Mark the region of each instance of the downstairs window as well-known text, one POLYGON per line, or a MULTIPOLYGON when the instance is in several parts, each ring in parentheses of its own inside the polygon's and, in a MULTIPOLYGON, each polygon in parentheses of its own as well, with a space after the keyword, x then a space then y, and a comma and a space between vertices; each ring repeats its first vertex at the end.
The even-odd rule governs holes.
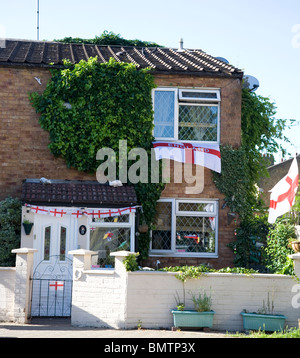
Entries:
POLYGON ((154 230, 152 231, 151 254, 168 254, 174 256, 213 257, 217 257, 218 219, 218 202, 214 200, 192 200, 162 199, 158 201, 156 209, 156 215, 154 223, 154 230))

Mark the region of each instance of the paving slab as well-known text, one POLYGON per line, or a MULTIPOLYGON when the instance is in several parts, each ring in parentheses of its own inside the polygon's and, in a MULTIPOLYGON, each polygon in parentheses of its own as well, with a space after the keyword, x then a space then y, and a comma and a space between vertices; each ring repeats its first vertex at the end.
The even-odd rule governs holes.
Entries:
POLYGON ((137 339, 141 338, 146 339, 150 338, 155 339, 167 338, 168 339, 187 339, 210 338, 229 338, 231 337, 224 332, 211 331, 207 332, 193 330, 178 330, 174 331, 170 330, 160 330, 144 329, 124 330, 108 329, 88 328, 76 327, 72 326, 69 320, 49 319, 44 320, 39 319, 37 320, 33 320, 31 324, 0 323, 0 338, 110 338, 128 338, 137 339))

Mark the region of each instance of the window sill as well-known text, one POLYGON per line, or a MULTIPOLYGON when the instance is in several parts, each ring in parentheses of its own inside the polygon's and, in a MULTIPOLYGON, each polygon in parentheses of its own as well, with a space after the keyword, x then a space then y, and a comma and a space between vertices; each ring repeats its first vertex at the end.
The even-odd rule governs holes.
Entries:
POLYGON ((150 252, 149 257, 174 257, 197 258, 211 258, 216 259, 219 257, 218 254, 214 253, 203 253, 199 254, 195 253, 173 253, 160 252, 162 253, 156 252, 150 252))

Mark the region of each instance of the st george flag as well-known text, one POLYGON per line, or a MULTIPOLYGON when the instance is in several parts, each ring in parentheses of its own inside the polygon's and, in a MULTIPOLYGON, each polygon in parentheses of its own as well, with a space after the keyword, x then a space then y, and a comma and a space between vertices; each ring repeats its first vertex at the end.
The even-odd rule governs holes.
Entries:
POLYGON ((295 197, 297 190, 298 186, 299 178, 298 166, 296 156, 293 161, 289 171, 287 175, 276 184, 271 190, 269 214, 268 223, 275 223, 276 219, 280 216, 290 211, 295 201, 295 197))
POLYGON ((221 159, 220 148, 218 144, 203 144, 201 145, 193 143, 173 142, 154 142, 153 145, 155 153, 156 160, 165 159, 169 159, 174 160, 178 162, 185 163, 190 163, 200 165, 206 167, 219 173, 221 173, 221 159))

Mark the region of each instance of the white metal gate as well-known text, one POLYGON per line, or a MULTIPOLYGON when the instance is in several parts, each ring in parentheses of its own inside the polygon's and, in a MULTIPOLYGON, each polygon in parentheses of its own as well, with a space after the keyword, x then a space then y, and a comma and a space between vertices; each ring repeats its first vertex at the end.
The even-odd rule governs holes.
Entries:
POLYGON ((32 278, 32 293, 31 316, 34 317, 67 317, 71 316, 72 290, 72 261, 67 258, 65 262, 60 262, 60 255, 52 256, 45 263, 45 260, 41 261, 34 271, 32 278))

